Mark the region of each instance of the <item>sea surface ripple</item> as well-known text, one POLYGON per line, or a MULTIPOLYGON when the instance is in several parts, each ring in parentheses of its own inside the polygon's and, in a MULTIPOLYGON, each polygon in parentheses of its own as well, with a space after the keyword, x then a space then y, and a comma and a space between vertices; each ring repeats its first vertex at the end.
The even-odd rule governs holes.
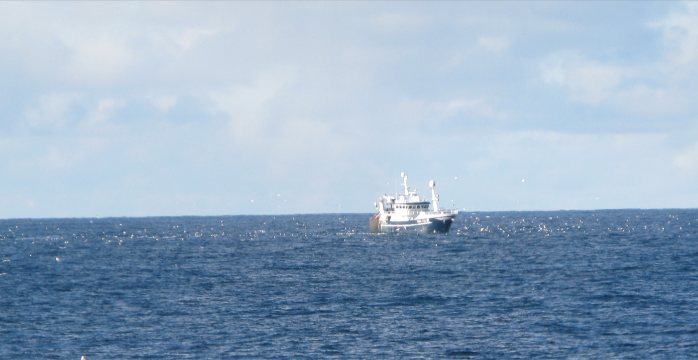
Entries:
POLYGON ((332 214, 312 215, 0 220, 0 359, 175 359, 260 358, 277 359, 308 358, 382 358, 557 359, 561 358, 698 359, 698 209, 684 210, 633 210, 460 213, 449 235, 368 235, 368 214, 332 214))

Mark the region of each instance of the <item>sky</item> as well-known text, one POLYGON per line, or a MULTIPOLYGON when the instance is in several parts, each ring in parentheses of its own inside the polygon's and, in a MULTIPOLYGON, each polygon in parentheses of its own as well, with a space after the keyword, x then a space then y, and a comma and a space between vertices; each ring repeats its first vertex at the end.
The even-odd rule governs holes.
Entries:
POLYGON ((214 215, 328 213, 370 213, 381 194, 395 194, 401 171, 409 175, 409 186, 427 197, 429 180, 435 179, 442 206, 471 211, 585 210, 631 208, 698 208, 698 51, 698 2, 511 2, 313 2, 81 2, 0 2, 0 218, 214 215))

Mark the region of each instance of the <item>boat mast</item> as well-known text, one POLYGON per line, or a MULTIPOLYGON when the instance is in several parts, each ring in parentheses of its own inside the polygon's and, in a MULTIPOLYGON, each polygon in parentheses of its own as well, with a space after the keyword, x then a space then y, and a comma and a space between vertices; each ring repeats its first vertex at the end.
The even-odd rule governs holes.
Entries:
POLYGON ((405 193, 404 194, 405 196, 409 196, 409 188, 407 184, 407 180, 408 176, 403 172, 402 171, 401 176, 403 179, 403 184, 405 193))
POLYGON ((431 188, 432 196, 432 201, 434 209, 434 211, 439 211, 438 209, 438 205, 439 195, 437 194, 435 194, 435 188, 434 190, 435 185, 435 181, 430 179, 429 186, 431 188))

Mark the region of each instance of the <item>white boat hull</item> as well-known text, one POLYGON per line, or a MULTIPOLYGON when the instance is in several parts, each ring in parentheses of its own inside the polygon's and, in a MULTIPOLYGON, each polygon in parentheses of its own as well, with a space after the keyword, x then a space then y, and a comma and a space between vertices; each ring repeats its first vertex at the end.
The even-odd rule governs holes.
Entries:
POLYGON ((425 218, 400 221, 392 221, 388 220, 379 213, 373 216, 370 220, 370 229, 371 233, 402 233, 415 232, 425 234, 447 234, 455 218, 455 214, 430 218, 425 218))

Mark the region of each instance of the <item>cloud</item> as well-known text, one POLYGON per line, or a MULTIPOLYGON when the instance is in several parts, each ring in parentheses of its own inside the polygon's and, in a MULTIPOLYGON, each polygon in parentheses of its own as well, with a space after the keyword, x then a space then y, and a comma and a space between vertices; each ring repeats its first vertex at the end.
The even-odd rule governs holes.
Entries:
POLYGON ((613 98, 616 94, 623 79, 632 76, 632 70, 609 64, 604 64, 594 61, 582 59, 572 54, 552 54, 540 64, 542 80, 546 83, 564 87, 568 91, 571 100, 591 105, 595 105, 613 98))
POLYGON ((509 46, 509 42, 506 38, 496 37, 481 37, 478 41, 479 45, 485 49, 492 52, 500 52, 506 50, 509 46))
POLYGON ((69 167, 75 164, 78 160, 74 157, 68 156, 59 148, 55 146, 49 146, 48 153, 38 159, 38 165, 46 169, 64 169, 69 167))
MULTIPOLYGON (((337 129, 327 122, 301 118, 287 121, 283 124, 279 124, 282 128, 278 135, 268 144, 270 151, 267 161, 269 162, 268 172, 272 174, 287 174, 293 168, 314 166, 310 164, 322 164, 323 171, 328 171, 346 166, 337 159, 343 159, 345 151, 352 151, 350 138, 341 134, 337 129)), ((303 171, 315 173, 317 169, 307 169, 303 171)))
POLYGON ((456 188, 450 191, 455 198, 467 199, 468 208, 495 210, 494 204, 512 209, 582 209, 636 207, 664 207, 678 199, 662 195, 667 189, 667 184, 673 184, 678 188, 685 188, 685 184, 680 184, 675 181, 677 173, 670 162, 674 154, 668 147, 671 138, 663 133, 587 134, 564 133, 552 131, 518 131, 504 133, 469 136, 461 140, 461 150, 458 155, 450 158, 449 169, 460 169, 459 181, 467 182, 467 188, 456 188), (521 178, 526 178, 526 187, 521 186, 521 178), (596 202, 595 197, 601 197, 604 201, 596 202))
MULTIPOLYGON (((0 129, 0 168, 10 169, 0 185, 0 197, 25 191, 15 202, 37 201, 23 216, 49 216, 60 211, 78 216, 120 215, 272 213, 277 208, 264 207, 264 194, 291 194, 285 212, 333 212, 340 200, 345 211, 368 212, 378 184, 402 171, 434 177, 447 188, 439 176, 458 171, 463 187, 452 186, 455 199, 478 199, 475 208, 493 210, 599 206, 600 202, 584 203, 583 196, 609 198, 604 207, 643 206, 688 203, 670 194, 698 194, 676 180, 676 174, 695 180, 695 137, 675 137, 696 122, 694 99, 698 94, 695 6, 672 3, 515 3, 509 4, 461 2, 413 3, 302 3, 206 2, 0 3, 0 115, 4 124, 0 129), (70 210, 48 193, 79 200, 70 210), (256 208, 235 202, 249 193, 254 195, 256 208), (523 177, 528 190, 545 183, 530 194, 518 193, 523 177), (516 195, 529 202, 522 208, 510 201, 516 195), (593 123, 615 122, 616 127, 586 126, 593 123), (189 205, 179 207, 176 199, 188 199, 189 205), (518 188, 506 184, 511 177, 518 188)), ((15 216, 11 206, 2 206, 0 216, 15 216)))
POLYGON ((112 132, 116 130, 117 126, 109 121, 118 109, 124 107, 127 103, 124 99, 105 98, 97 100, 96 108, 93 108, 87 118, 80 123, 79 128, 83 133, 94 134, 104 134, 112 132))
POLYGON ((176 41, 182 48, 186 50, 192 47, 192 45, 204 38, 213 36, 219 32, 219 29, 203 28, 190 28, 188 27, 183 30, 181 34, 176 40, 176 41))
POLYGON ((409 31, 413 31, 430 25, 432 21, 428 16, 416 13, 400 12, 387 12, 374 17, 372 22, 375 27, 381 30, 390 32, 409 31))
POLYGON ((561 86, 565 85, 566 79, 565 74, 565 70, 563 67, 564 57, 561 55, 555 54, 550 56, 542 62, 540 66, 541 74, 542 78, 545 83, 561 86))
MULTIPOLYGON (((439 116, 449 118, 460 115, 469 116, 476 115, 494 120, 504 120, 508 118, 507 115, 502 112, 495 109, 486 98, 482 97, 481 98, 467 99, 460 98, 445 102, 440 102, 433 104, 433 107, 439 116)), ((431 116, 427 115, 428 118, 423 122, 427 123, 430 121, 431 116)))
POLYGON ((683 92, 677 91, 676 86, 661 77, 665 74, 666 63, 656 63, 624 66, 587 59, 575 54, 561 53, 550 55, 540 63, 540 79, 546 84, 563 89, 571 102, 597 107, 607 107, 621 111, 629 115, 634 115, 641 118, 663 118, 683 112, 689 104, 683 92))
POLYGON ((612 97, 620 84, 623 77, 627 74, 626 70, 612 65, 601 64, 593 61, 584 61, 573 64, 568 69, 565 78, 573 100, 590 104, 597 104, 612 97))
POLYGON ((645 56, 638 56, 629 61, 609 60, 607 54, 593 56, 589 50, 583 52, 579 50, 562 50, 551 53, 540 61, 540 80, 549 85, 563 89, 571 102, 602 108, 606 107, 644 118, 654 118, 664 120, 668 116, 680 116, 696 110, 692 97, 698 94, 695 80, 698 76, 695 64, 698 57, 698 6, 691 2, 682 4, 660 20, 647 23, 646 28, 653 31, 660 30, 664 48, 654 59, 649 59, 645 56), (601 60, 594 57, 606 58, 601 60))
POLYGON ((47 132, 56 131, 65 128, 67 124, 70 120, 67 114, 70 110, 71 106, 81 97, 74 93, 59 93, 40 97, 38 108, 32 108, 25 110, 24 121, 27 126, 34 131, 47 132))
POLYGON ((678 168, 685 172, 695 172, 698 168, 698 142, 693 147, 678 155, 673 158, 672 164, 678 168))
POLYGON ((152 98, 152 102, 154 106, 164 113, 167 113, 171 108, 177 104, 178 98, 179 97, 175 96, 163 95, 152 98))
POLYGON ((692 62, 698 59, 698 5, 694 2, 683 2, 681 11, 674 11, 665 18, 661 20, 648 23, 648 27, 661 29, 664 35, 664 41, 672 50, 671 52, 677 62, 683 64, 692 62))
POLYGON ((78 38, 70 47, 72 51, 72 59, 66 70, 66 76, 73 81, 81 83, 93 83, 120 82, 127 75, 130 68, 137 64, 135 56, 128 47, 126 38, 103 35, 93 36, 85 35, 78 38))
POLYGON ((233 136, 239 141, 253 144, 265 136, 265 127, 269 117, 270 109, 281 91, 294 83, 297 78, 297 72, 295 68, 282 66, 274 69, 262 72, 257 77, 254 85, 233 85, 231 90, 224 92, 212 92, 210 96, 217 109, 229 116, 233 136))

